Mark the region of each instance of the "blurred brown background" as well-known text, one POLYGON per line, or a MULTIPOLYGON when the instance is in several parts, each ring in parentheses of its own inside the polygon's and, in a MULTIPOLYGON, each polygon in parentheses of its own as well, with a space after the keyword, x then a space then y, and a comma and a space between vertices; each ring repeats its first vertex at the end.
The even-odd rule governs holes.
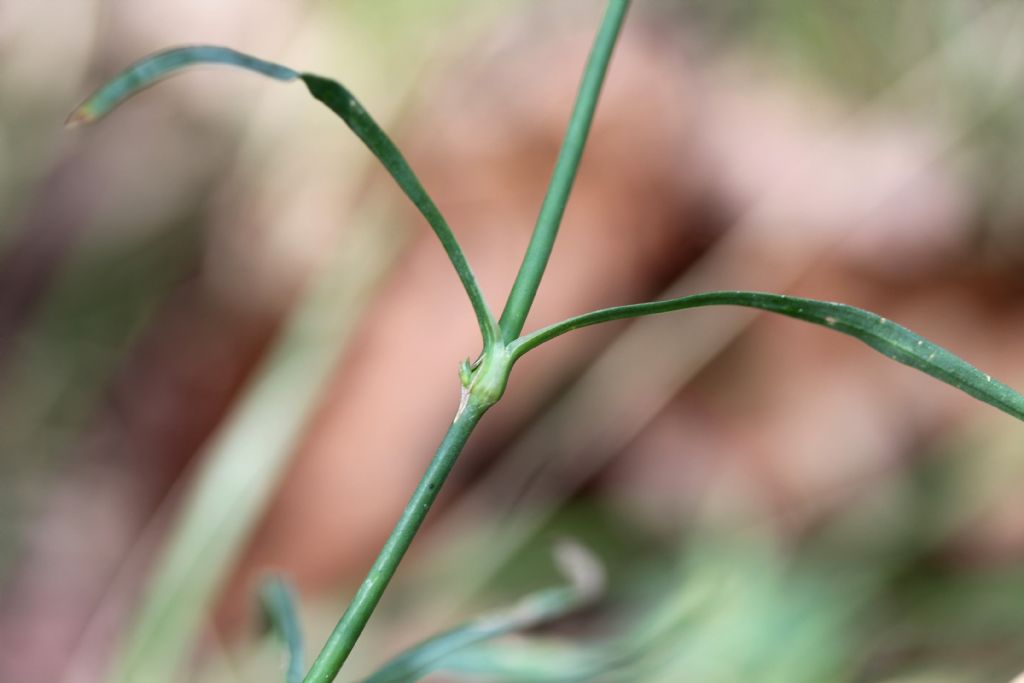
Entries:
MULTIPOLYGON (((145 53, 181 43, 221 43, 345 82, 397 139, 461 240, 493 306, 505 299, 543 194, 602 3, 339 0, 335 2, 96 0, 3 0, 0 5, 0 676, 0 681, 100 681, 160 567, 188 632, 184 680, 277 680, 276 656, 257 631, 251 606, 257 581, 271 567, 291 576, 301 592, 311 648, 317 647, 379 547, 454 412, 458 398, 457 363, 480 350, 471 311, 434 237, 343 125, 301 90, 214 68, 175 79, 137 97, 98 126, 65 132, 62 120, 91 89, 145 53)), ((1021 425, 852 341, 797 322, 723 308, 578 331, 532 354, 516 368, 505 400, 487 417, 353 663, 358 673, 428 633, 550 581, 547 552, 555 536, 579 536, 609 566, 612 595, 576 627, 591 637, 626 629, 645 604, 691 586, 673 568, 678 557, 735 575, 738 605, 715 603, 678 633, 698 654, 666 664, 652 680, 814 680, 956 682, 1006 680, 1024 667, 1024 457, 1021 425), (768 648, 767 633, 808 633, 768 648), (728 660, 708 669, 700 657, 718 651, 728 660)), ((1024 4, 1018 0, 768 1, 636 2, 612 67, 573 199, 528 329, 595 308, 712 289, 759 289, 847 302, 899 321, 1015 387, 1024 387, 1024 204, 1019 191, 1024 130, 1024 4)))

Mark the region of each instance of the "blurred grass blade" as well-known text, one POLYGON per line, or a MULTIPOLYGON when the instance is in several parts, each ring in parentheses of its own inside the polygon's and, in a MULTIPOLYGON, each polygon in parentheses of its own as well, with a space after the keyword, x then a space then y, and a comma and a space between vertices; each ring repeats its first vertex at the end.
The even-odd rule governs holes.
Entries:
POLYGON ((456 271, 473 307, 486 348, 499 337, 497 325, 458 242, 443 216, 397 147, 376 122, 346 88, 333 80, 310 74, 301 74, 287 67, 250 56, 225 47, 201 45, 177 48, 157 53, 132 65, 101 87, 68 117, 68 126, 97 121, 134 94, 188 67, 209 64, 221 64, 247 69, 287 83, 301 77, 313 96, 340 117, 376 157, 423 216, 436 234, 456 271))
POLYGON ((602 591, 604 583, 603 570, 589 553, 576 544, 563 543, 556 548, 556 561, 571 583, 567 586, 547 589, 528 596, 510 608, 482 616, 422 642, 397 656, 362 683, 413 683, 446 663, 448 657, 466 648, 503 635, 533 627, 560 617, 590 602, 602 591))
POLYGON ((540 683, 594 682, 619 666, 618 658, 604 649, 544 639, 525 639, 513 642, 483 642, 454 652, 437 662, 436 669, 456 678, 465 677, 469 680, 506 681, 540 683))
POLYGON ((318 277, 288 321, 260 369, 198 459, 198 468, 191 478, 189 488, 131 626, 116 653, 109 681, 119 683, 162 683, 181 680, 180 665, 196 641, 218 593, 236 563, 255 525, 259 522, 330 376, 344 350, 371 294, 396 257, 401 240, 391 214, 375 200, 353 223, 353 232, 326 271, 318 277))
POLYGON ((225 47, 203 45, 170 49, 154 54, 135 63, 102 86, 69 116, 67 123, 72 125, 97 121, 134 94, 190 66, 213 64, 229 65, 253 71, 281 81, 294 81, 300 76, 297 72, 287 67, 250 56, 225 47))
POLYGON ((267 580, 262 586, 260 595, 263 611, 275 634, 287 648, 287 663, 284 683, 301 683, 304 674, 303 653, 303 641, 295 605, 296 601, 292 587, 281 577, 276 576, 267 580))
POLYGON ((888 357, 932 376, 1019 419, 1024 420, 1024 396, 941 347, 903 327, 875 314, 849 305, 760 292, 721 291, 698 294, 670 300, 631 305, 600 310, 563 321, 524 336, 509 346, 513 357, 517 358, 543 343, 572 330, 609 321, 714 305, 731 305, 761 309, 820 325, 857 338, 888 357))

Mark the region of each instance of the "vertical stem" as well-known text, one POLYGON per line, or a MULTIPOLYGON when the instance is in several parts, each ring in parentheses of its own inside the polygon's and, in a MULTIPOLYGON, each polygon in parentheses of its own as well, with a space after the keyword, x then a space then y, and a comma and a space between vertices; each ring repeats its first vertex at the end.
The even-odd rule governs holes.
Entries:
POLYGON ((520 334, 549 258, 582 155, 610 59, 629 5, 629 0, 610 0, 587 63, 567 131, 536 226, 499 323, 501 340, 491 340, 485 325, 485 355, 492 363, 485 362, 478 372, 483 374, 468 387, 464 403, 376 561, 304 679, 304 683, 330 683, 338 673, 354 646, 437 496, 440 489, 472 431, 488 407, 501 397, 512 361, 502 350, 520 334))
POLYGON ((505 343, 511 342, 520 334, 547 265, 576 175, 610 59, 629 5, 629 0, 610 0, 587 62, 568 127, 537 222, 523 261, 510 293, 499 323, 505 343))
POLYGON ((329 683, 334 680, 354 646, 437 496, 439 491, 468 439, 487 407, 471 399, 462 408, 445 436, 427 470, 413 494, 377 559, 304 679, 304 683, 329 683))

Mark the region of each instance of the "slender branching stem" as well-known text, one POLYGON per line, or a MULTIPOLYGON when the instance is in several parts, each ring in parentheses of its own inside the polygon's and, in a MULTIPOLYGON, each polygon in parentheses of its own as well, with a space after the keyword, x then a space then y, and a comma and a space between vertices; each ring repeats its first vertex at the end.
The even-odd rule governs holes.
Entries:
MULTIPOLYGON (((495 320, 454 234, 398 148, 345 87, 336 82, 216 46, 192 46, 159 53, 133 65, 95 93, 72 114, 69 123, 94 122, 135 92, 190 65, 217 63, 240 67, 283 81, 302 80, 314 96, 342 118, 375 155, 430 224, 449 257, 471 302, 483 335, 484 350, 477 364, 464 363, 460 372, 464 392, 456 417, 374 564, 302 682, 329 683, 334 680, 355 645, 479 420, 503 395, 513 363, 526 352, 569 331, 603 322, 711 305, 735 305, 760 309, 815 323, 859 339, 890 358, 931 375, 1018 418, 1024 420, 1024 396, 924 338, 873 313, 841 304, 759 292, 711 292, 675 299, 594 311, 520 336, 548 262, 582 156, 610 59, 629 5, 629 0, 610 0, 588 60, 565 137, 531 240, 499 321, 495 320)), ((288 642, 291 655, 288 678, 293 681, 301 671, 301 644, 290 595, 278 585, 267 595, 270 612, 288 642)))
POLYGON ((577 172, 611 56, 629 5, 629 0, 610 0, 587 62, 563 144, 525 256, 508 298, 499 323, 505 342, 513 341, 521 332, 548 262, 577 172))
MULTIPOLYGON (((454 421, 430 465, 375 562, 305 678, 303 683, 327 683, 333 681, 354 647, 470 435, 485 411, 503 395, 514 360, 507 344, 519 336, 548 261, 582 155, 608 65, 630 0, 610 0, 600 29, 589 58, 566 135, 538 221, 500 322, 495 325, 466 262, 453 239, 438 211, 414 177, 395 176, 435 229, 453 262, 476 310, 484 337, 484 352, 475 370, 466 365, 461 371, 464 387, 462 401, 454 421)), ((310 89, 347 120, 360 118, 348 110, 357 105, 332 83, 329 91, 316 79, 310 89)), ((363 140, 388 152, 382 156, 386 166, 404 166, 393 161, 402 159, 385 138, 363 140)))

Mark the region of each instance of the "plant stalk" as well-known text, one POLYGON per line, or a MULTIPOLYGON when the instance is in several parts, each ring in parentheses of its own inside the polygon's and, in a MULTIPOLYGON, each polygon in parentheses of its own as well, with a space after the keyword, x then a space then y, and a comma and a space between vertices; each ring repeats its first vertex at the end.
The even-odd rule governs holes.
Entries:
MULTIPOLYGON (((484 362, 465 389, 464 400, 449 430, 381 552, 305 678, 303 683, 330 683, 337 675, 361 634, 470 435, 484 413, 504 392, 512 362, 505 345, 519 336, 545 270, 577 172, 611 56, 629 5, 629 0, 610 0, 588 60, 563 144, 529 245, 499 323, 501 339, 494 339, 490 334, 493 319, 477 310, 484 333, 484 362)), ((467 285, 472 298, 475 290, 467 285)))
POLYGON ((564 140, 530 242, 499 322, 503 339, 507 343, 513 341, 521 332, 547 265, 577 172, 611 56, 629 5, 629 0, 610 0, 587 62, 564 140))
POLYGON ((469 397, 460 410, 436 452, 434 457, 371 569, 304 679, 302 683, 329 683, 334 680, 353 648, 436 498, 443 484, 472 432, 489 405, 469 397))

